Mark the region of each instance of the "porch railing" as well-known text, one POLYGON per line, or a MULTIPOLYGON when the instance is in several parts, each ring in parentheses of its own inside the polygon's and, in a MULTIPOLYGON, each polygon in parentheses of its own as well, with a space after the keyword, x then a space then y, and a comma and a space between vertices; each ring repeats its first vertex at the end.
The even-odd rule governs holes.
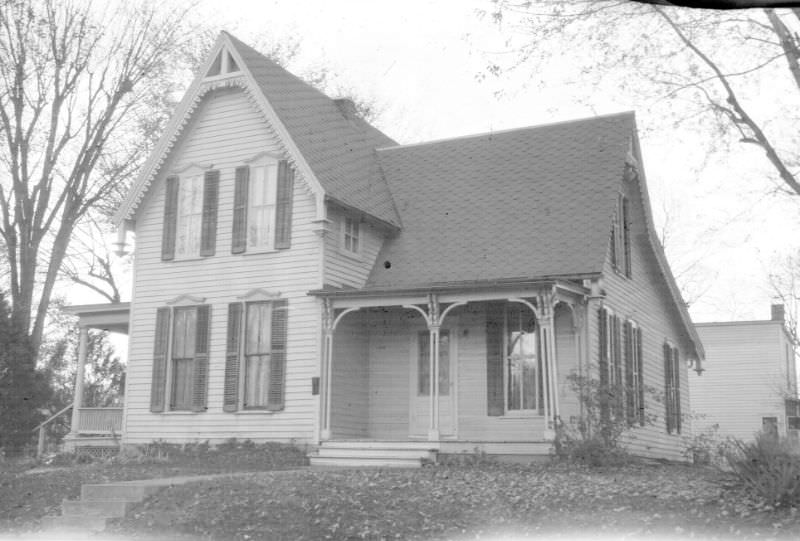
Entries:
POLYGON ((120 434, 122 430, 123 407, 104 408, 82 407, 78 409, 79 413, 78 420, 79 418, 77 434, 120 434))

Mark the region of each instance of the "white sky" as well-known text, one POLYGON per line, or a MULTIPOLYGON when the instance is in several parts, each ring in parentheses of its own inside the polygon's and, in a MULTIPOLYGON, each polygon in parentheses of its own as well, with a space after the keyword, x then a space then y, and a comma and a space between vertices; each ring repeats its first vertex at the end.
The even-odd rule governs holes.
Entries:
POLYGON ((479 19, 476 9, 490 9, 489 1, 469 0, 327 0, 203 0, 196 13, 249 43, 295 37, 302 46, 296 66, 327 66, 352 93, 374 99, 383 110, 377 125, 390 136, 403 143, 511 128, 627 110, 637 110, 647 177, 658 230, 668 221, 667 252, 678 280, 686 283, 691 296, 702 293, 690 310, 695 321, 769 318, 770 293, 764 282, 771 258, 794 247, 800 207, 785 196, 765 196, 762 154, 743 147, 722 163, 709 164, 698 178, 702 157, 693 152, 690 136, 680 140, 660 119, 651 117, 641 104, 617 103, 611 93, 598 96, 592 109, 572 99, 573 89, 564 86, 557 69, 545 75, 546 85, 526 87, 522 74, 480 81, 478 77, 487 63, 486 53, 503 51, 503 37, 488 19, 479 19), (502 88, 505 97, 497 99, 494 93, 502 88))

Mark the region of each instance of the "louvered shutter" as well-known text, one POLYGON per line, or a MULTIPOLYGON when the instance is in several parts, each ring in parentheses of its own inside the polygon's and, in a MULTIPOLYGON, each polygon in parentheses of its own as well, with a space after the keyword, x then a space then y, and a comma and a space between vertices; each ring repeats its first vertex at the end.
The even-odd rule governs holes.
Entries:
POLYGON ((487 373, 487 415, 492 416, 502 416, 504 412, 503 367, 504 363, 503 340, 504 323, 503 325, 504 303, 498 302, 491 302, 487 304, 486 321, 486 351, 487 373))
POLYGON ((207 407, 208 372, 209 358, 210 306, 206 305, 202 305, 197 308, 196 330, 195 339, 195 352, 193 376, 192 405, 192 410, 197 412, 206 411, 207 407))
POLYGON ((211 171, 206 171, 204 177, 204 185, 202 215, 200 256, 209 256, 214 255, 216 239, 219 180, 219 170, 213 170, 211 171))
POLYGON ((227 412, 233 412, 238 409, 239 399, 240 359, 240 350, 241 324, 243 309, 243 303, 231 303, 228 307, 226 358, 224 385, 223 409, 227 412))
POLYGON ((175 176, 166 177, 165 184, 165 200, 162 235, 162 254, 161 259, 166 261, 174 259, 177 224, 177 213, 179 182, 179 178, 175 176))
POLYGON ((244 253, 246 249, 247 210, 248 204, 249 182, 249 174, 250 170, 249 166, 236 167, 235 176, 234 203, 233 214, 231 253, 244 253))
POLYGON ((609 397, 609 383, 608 332, 609 334, 607 311, 601 307, 598 311, 599 316, 598 327, 599 370, 599 375, 600 387, 599 391, 600 395, 598 398, 600 407, 600 414, 602 422, 610 419, 609 405, 608 401, 609 397))
POLYGON ((272 313, 271 334, 270 370, 268 386, 267 409, 274 411, 284 409, 286 360, 287 356, 287 339, 288 305, 286 300, 273 302, 272 313))
POLYGON ((672 368, 672 358, 670 344, 664 343, 663 347, 664 365, 665 389, 665 397, 666 425, 667 433, 671 434, 673 430, 673 399, 672 378, 671 374, 672 368))
POLYGON ((645 426, 645 389, 643 367, 643 346, 642 341, 643 337, 641 328, 636 328, 637 338, 636 348, 637 348, 636 362, 638 366, 638 389, 637 387, 639 408, 638 415, 638 419, 641 426, 645 426))
POLYGON ((673 425, 677 433, 681 433, 682 425, 681 399, 680 378, 681 372, 679 354, 678 348, 673 348, 673 364, 672 371, 673 379, 674 399, 673 410, 675 415, 675 419, 673 425))
POLYGON ((624 341, 625 375, 625 390, 626 418, 629 424, 633 424, 636 414, 635 407, 636 403, 634 375, 633 327, 630 321, 626 321, 624 325, 624 341))
POLYGON ((156 315, 156 322, 154 344, 151 390, 151 401, 150 410, 153 412, 163 412, 165 407, 168 344, 170 317, 170 309, 166 307, 157 309, 156 315))
POLYGON ((623 237, 624 265, 624 270, 625 276, 630 278, 632 276, 631 261, 631 244, 630 227, 629 202, 627 198, 623 196, 621 200, 623 237))
POLYGON ((286 160, 280 160, 278 164, 276 206, 275 242, 274 244, 276 249, 284 249, 290 247, 291 239, 292 204, 294 172, 286 160))

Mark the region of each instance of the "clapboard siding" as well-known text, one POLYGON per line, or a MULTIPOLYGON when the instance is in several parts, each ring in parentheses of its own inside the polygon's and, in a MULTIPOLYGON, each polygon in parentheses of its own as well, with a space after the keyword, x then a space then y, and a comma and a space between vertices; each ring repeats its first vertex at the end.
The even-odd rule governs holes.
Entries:
MULTIPOLYGON (((661 272, 647 234, 641 195, 638 182, 623 182, 621 189, 630 202, 632 278, 626 278, 612 268, 609 249, 604 270, 604 283, 606 292, 605 305, 623 319, 629 318, 637 322, 642 330, 643 372, 645 386, 655 390, 656 394, 646 392, 645 405, 647 413, 656 417, 653 424, 631 430, 625 438, 631 450, 637 454, 681 460, 682 436, 690 434, 690 420, 684 416, 682 435, 668 435, 666 431, 664 401, 657 401, 658 395, 663 395, 665 384, 664 375, 663 345, 666 339, 679 348, 682 368, 680 376, 681 398, 681 412, 687 414, 690 410, 687 360, 689 349, 688 337, 681 322, 678 310, 672 301, 666 281, 661 272)), ((591 361, 596 369, 599 360, 598 339, 598 312, 600 301, 592 299, 589 303, 588 315, 591 350, 591 361)), ((609 218, 609 233, 611 229, 611 222, 609 218)))
POLYGON ((368 384, 369 380, 369 339, 368 330, 363 323, 364 313, 347 314, 337 326, 333 344, 333 371, 331 403, 331 430, 334 438, 358 438, 367 436, 369 404, 368 384))
POLYGON ((692 411, 696 415, 695 428, 698 433, 712 429, 712 425, 719 424, 719 435, 750 439, 762 429, 762 417, 778 417, 780 434, 786 434, 785 409, 783 399, 793 382, 788 376, 793 372, 791 353, 787 354, 788 341, 781 321, 755 321, 701 324, 696 326, 706 349, 705 371, 701 376, 691 375, 692 411))
POLYGON ((328 208, 328 217, 331 222, 331 230, 325 240, 325 255, 324 282, 329 285, 340 287, 363 287, 374 264, 383 242, 383 235, 380 230, 368 222, 361 221, 359 230, 361 247, 360 253, 356 255, 347 253, 343 246, 343 233, 345 213, 337 208, 328 208))
POLYGON ((263 116, 238 88, 211 92, 205 96, 180 140, 155 179, 137 215, 130 349, 126 403, 125 443, 140 443, 161 439, 176 441, 203 439, 249 438, 254 440, 313 441, 318 404, 311 392, 311 379, 318 375, 319 341, 321 322, 319 301, 306 293, 321 286, 319 267, 320 239, 312 230, 316 214, 313 200, 302 177, 298 174, 294 185, 291 249, 272 252, 234 255, 230 254, 234 175, 235 168, 262 152, 282 153, 263 116), (222 410, 227 320, 227 305, 256 287, 278 294, 289 301, 285 410, 278 412, 249 412, 227 413, 222 410), (149 410, 155 315, 156 309, 182 294, 204 298, 211 310, 208 410, 202 413, 174 413, 152 414, 149 410), (216 248, 215 256, 166 262, 161 262, 161 239, 165 176, 192 164, 211 165, 220 171, 216 248))

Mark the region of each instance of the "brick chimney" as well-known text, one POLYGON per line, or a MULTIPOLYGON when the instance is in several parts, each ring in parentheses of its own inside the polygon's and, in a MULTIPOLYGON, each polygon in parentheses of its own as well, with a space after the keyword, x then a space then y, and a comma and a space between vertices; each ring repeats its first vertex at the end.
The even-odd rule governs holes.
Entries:
POLYGON ((785 321, 785 310, 783 304, 771 304, 771 320, 774 321, 781 321, 781 322, 785 321))

